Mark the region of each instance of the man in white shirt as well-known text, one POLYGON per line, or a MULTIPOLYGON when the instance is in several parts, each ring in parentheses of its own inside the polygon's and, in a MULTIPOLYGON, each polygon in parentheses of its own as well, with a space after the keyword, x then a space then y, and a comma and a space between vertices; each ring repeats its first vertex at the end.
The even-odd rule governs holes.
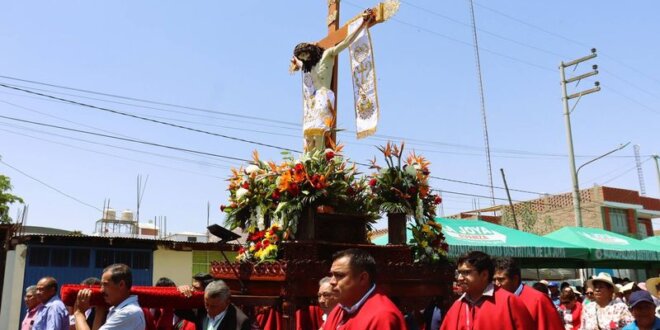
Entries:
MULTIPOLYGON (((146 325, 144 314, 138 303, 137 296, 130 294, 132 283, 132 274, 130 268, 124 264, 114 264, 105 268, 101 280, 101 291, 107 304, 111 306, 109 310, 101 306, 97 306, 93 329, 108 330, 114 329, 121 330, 144 330, 146 325), (101 325, 104 318, 106 323, 101 325)), ((76 330, 91 330, 86 321, 85 311, 90 307, 90 299, 92 291, 89 289, 84 289, 78 292, 74 313, 76 330)))

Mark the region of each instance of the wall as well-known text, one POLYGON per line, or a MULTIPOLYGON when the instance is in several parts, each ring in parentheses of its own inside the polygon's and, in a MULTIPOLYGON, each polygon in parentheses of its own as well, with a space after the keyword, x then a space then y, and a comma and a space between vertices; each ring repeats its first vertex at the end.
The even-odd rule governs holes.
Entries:
POLYGON ((25 264, 26 264, 27 247, 24 245, 16 245, 15 250, 7 251, 2 296, 2 308, 0 311, 0 327, 3 329, 18 329, 20 324, 20 319, 21 311, 25 264))
POLYGON ((167 249, 163 246, 158 246, 158 249, 153 252, 153 284, 161 277, 167 277, 173 280, 178 285, 190 284, 192 275, 192 251, 179 251, 167 249))

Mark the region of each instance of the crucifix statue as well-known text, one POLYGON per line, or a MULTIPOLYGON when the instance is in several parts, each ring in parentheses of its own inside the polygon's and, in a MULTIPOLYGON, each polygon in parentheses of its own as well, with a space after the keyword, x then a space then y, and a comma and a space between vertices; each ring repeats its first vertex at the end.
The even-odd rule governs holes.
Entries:
POLYGON ((351 44, 362 31, 391 17, 398 9, 399 1, 390 1, 366 10, 360 15, 352 19, 339 29, 339 0, 328 0, 329 13, 328 18, 328 35, 323 39, 315 43, 301 43, 296 46, 291 60, 290 73, 302 69, 303 73, 303 99, 304 103, 303 128, 305 140, 305 151, 320 150, 334 146, 336 138, 336 123, 337 113, 336 109, 337 83, 337 57, 339 53, 351 44), (353 24, 360 20, 360 25, 353 24))

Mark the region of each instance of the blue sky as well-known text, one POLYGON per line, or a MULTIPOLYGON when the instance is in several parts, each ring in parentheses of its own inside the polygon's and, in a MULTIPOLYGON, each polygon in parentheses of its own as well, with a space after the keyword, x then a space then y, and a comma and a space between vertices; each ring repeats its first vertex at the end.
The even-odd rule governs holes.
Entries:
MULTIPOLYGON (((233 139, 188 131, 0 87, 0 115, 14 118, 245 159, 257 148, 264 159, 280 160, 280 150, 235 140, 241 139, 293 149, 302 149, 300 76, 286 73, 293 47, 299 42, 319 40, 325 33, 326 1, 243 1, 26 1, 4 2, 0 8, 0 84, 12 85, 66 99, 224 135, 233 139)), ((647 196, 660 196, 652 154, 659 154, 660 88, 657 1, 638 1, 625 4, 599 1, 497 1, 475 3, 495 186, 502 186, 499 168, 504 168, 510 188, 540 193, 563 193, 571 189, 559 80, 558 63, 587 55, 596 46, 600 57, 578 68, 576 73, 587 72, 592 64, 599 64, 600 75, 582 83, 572 92, 592 87, 594 79, 601 81, 602 91, 583 98, 572 115, 573 135, 578 165, 629 141, 640 146, 647 196)), ((376 147, 391 138, 430 158, 432 176, 486 185, 487 179, 478 85, 468 1, 404 1, 395 19, 372 28, 382 118, 376 136, 356 141, 347 55, 340 57, 339 127, 348 130, 338 138, 346 145, 346 156, 360 163, 378 154, 376 147)), ((226 201, 226 177, 238 161, 154 147, 0 118, 0 173, 10 176, 15 190, 30 205, 28 223, 91 232, 106 198, 116 210, 136 209, 136 175, 149 176, 142 203, 141 221, 166 215, 169 231, 202 231, 206 224, 207 202, 211 203, 211 222, 223 221, 218 206, 226 201), (19 170, 77 199, 73 200, 14 170, 19 170)), ((580 173, 581 186, 603 185, 640 190, 632 146, 587 166, 580 173)), ((444 215, 491 205, 488 196, 489 188, 433 178, 432 187, 444 191, 444 215)), ((342 23, 375 1, 342 1, 342 23)), ((515 200, 536 198, 534 193, 512 192, 515 200)), ((496 189, 496 198, 506 198, 505 191, 496 189)))

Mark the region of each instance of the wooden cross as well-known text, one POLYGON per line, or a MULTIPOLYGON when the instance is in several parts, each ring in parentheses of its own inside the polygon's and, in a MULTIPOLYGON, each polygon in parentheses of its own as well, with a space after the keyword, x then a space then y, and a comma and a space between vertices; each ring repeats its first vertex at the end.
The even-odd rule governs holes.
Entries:
MULTIPOLYGON (((325 49, 336 45, 347 37, 349 24, 355 20, 362 18, 362 13, 356 16, 340 27, 339 24, 340 0, 327 0, 328 4, 328 15, 327 19, 328 31, 328 35, 316 44, 325 49)), ((368 28, 373 26, 386 20, 394 14, 398 9, 398 1, 390 1, 387 3, 379 3, 376 7, 371 8, 375 17, 369 24, 368 28)), ((337 109, 338 91, 338 56, 334 61, 332 77, 331 88, 335 96, 332 115, 335 119, 332 124, 331 139, 336 142, 337 109)))

